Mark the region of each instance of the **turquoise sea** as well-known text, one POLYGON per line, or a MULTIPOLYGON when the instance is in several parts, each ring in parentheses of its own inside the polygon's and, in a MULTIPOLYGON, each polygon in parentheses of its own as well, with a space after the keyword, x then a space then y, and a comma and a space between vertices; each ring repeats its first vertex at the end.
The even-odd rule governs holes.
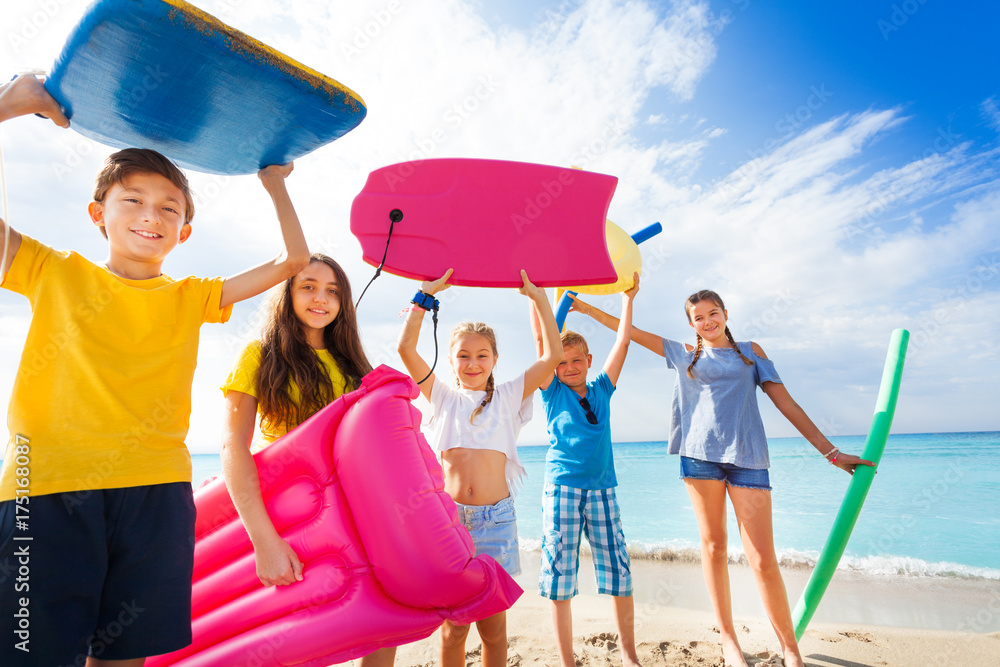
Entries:
MULTIPOLYGON (((876 574, 1000 580, 1000 432, 891 435, 878 472, 840 567, 876 574)), ((614 444, 619 497, 625 534, 635 558, 698 560, 698 530, 685 487, 678 477, 679 458, 667 455, 664 441, 614 444)), ((820 552, 851 477, 830 465, 802 438, 769 439, 775 544, 784 565, 810 565, 820 552)), ((527 483, 516 499, 521 549, 537 549, 540 543, 542 482, 546 447, 521 447, 518 451, 528 473, 527 483)), ((220 474, 221 464, 218 455, 194 455, 194 488, 208 477, 220 474)), ((865 436, 841 436, 830 440, 844 451, 861 454, 865 436)), ((738 560, 742 553, 734 515, 729 518, 731 559, 738 560)))

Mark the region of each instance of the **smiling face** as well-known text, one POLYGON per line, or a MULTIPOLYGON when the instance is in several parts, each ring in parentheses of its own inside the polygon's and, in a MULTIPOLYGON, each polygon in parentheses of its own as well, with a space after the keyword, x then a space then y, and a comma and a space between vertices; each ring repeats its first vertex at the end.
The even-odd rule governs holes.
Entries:
POLYGON ((490 341, 483 335, 474 333, 465 333, 455 338, 451 347, 449 356, 452 367, 461 387, 468 390, 480 390, 485 391, 487 382, 496 364, 497 356, 493 351, 490 341))
POLYGON ((108 267, 114 272, 125 277, 146 278, 159 275, 161 265, 167 254, 190 236, 191 228, 185 221, 185 199, 183 191, 164 176, 149 172, 134 172, 111 186, 101 202, 92 202, 88 208, 94 224, 103 228, 109 243, 108 267))
POLYGON ((295 276, 290 287, 293 311, 304 328, 307 340, 314 349, 324 349, 323 330, 335 320, 340 312, 340 290, 334 270, 322 261, 313 261, 295 276))
POLYGON ((727 311, 711 299, 703 299, 688 307, 689 323, 702 338, 707 346, 714 347, 730 347, 725 331, 728 318, 727 311))
POLYGON ((583 388, 583 395, 586 395, 586 385, 588 370, 592 364, 592 355, 588 353, 580 345, 563 345, 563 358, 555 370, 559 381, 568 387, 577 391, 583 388))

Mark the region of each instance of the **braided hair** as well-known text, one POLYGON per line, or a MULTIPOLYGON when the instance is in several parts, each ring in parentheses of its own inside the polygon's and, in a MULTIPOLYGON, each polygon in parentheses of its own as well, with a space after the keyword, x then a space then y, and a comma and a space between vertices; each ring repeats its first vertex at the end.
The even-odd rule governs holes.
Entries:
MULTIPOLYGON (((484 337, 489 343, 495 358, 498 354, 495 331, 483 322, 462 322, 451 331, 449 350, 450 352, 460 337, 469 334, 475 334, 484 337)), ((474 420, 492 400, 495 388, 495 381, 492 371, 486 382, 486 396, 477 408, 470 414, 470 423, 474 423, 474 420)), ((460 381, 457 376, 455 380, 457 386, 461 387, 460 381)))
MULTIPOLYGON (((690 323, 691 321, 690 309, 695 305, 703 300, 707 300, 712 302, 722 310, 726 310, 724 304, 721 298, 716 292, 709 290, 701 290, 688 297, 685 303, 685 312, 690 323)), ((687 374, 690 378, 694 379, 693 368, 702 354, 703 347, 703 340, 700 334, 696 334, 697 342, 693 359, 687 370, 687 374)), ((727 325, 724 332, 727 339, 731 345, 746 365, 753 365, 754 362, 745 356, 739 349, 735 340, 727 325)))

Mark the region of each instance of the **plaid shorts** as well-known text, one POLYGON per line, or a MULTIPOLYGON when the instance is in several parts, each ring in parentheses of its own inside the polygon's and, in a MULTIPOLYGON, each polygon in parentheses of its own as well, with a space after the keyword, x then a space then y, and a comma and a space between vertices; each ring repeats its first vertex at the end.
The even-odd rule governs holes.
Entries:
POLYGON ((578 593, 577 578, 581 535, 585 535, 591 547, 599 593, 623 597, 632 595, 630 563, 620 519, 620 513, 614 489, 588 490, 556 485, 546 481, 543 493, 543 538, 539 592, 542 597, 554 600, 568 600, 578 593))

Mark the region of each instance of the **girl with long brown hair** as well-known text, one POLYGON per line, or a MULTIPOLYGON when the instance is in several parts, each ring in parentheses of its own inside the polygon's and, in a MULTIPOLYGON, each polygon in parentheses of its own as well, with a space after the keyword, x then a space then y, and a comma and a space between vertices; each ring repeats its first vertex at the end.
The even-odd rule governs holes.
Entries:
POLYGON ((278 534, 265 510, 252 451, 256 418, 259 412, 261 441, 254 449, 261 449, 346 392, 353 390, 372 368, 362 348, 349 280, 340 265, 325 255, 313 254, 307 267, 277 288, 272 297, 260 340, 248 343, 222 388, 226 398, 226 420, 221 458, 227 486, 254 546, 258 577, 265 586, 289 584, 302 579, 302 566, 292 547, 278 534))
MULTIPOLYGON (((222 389, 226 396, 227 416, 222 452, 223 468, 227 486, 254 547, 258 577, 265 586, 290 584, 303 579, 303 568, 293 548, 279 535, 266 511, 251 447, 256 415, 260 414, 261 449, 342 395, 358 387, 364 375, 373 370, 361 343, 351 285, 341 266, 329 256, 313 253, 308 266, 278 289, 272 297, 260 340, 248 344, 222 389)), ((386 667, 393 664, 396 649, 388 646, 362 658, 361 667, 386 667)))

